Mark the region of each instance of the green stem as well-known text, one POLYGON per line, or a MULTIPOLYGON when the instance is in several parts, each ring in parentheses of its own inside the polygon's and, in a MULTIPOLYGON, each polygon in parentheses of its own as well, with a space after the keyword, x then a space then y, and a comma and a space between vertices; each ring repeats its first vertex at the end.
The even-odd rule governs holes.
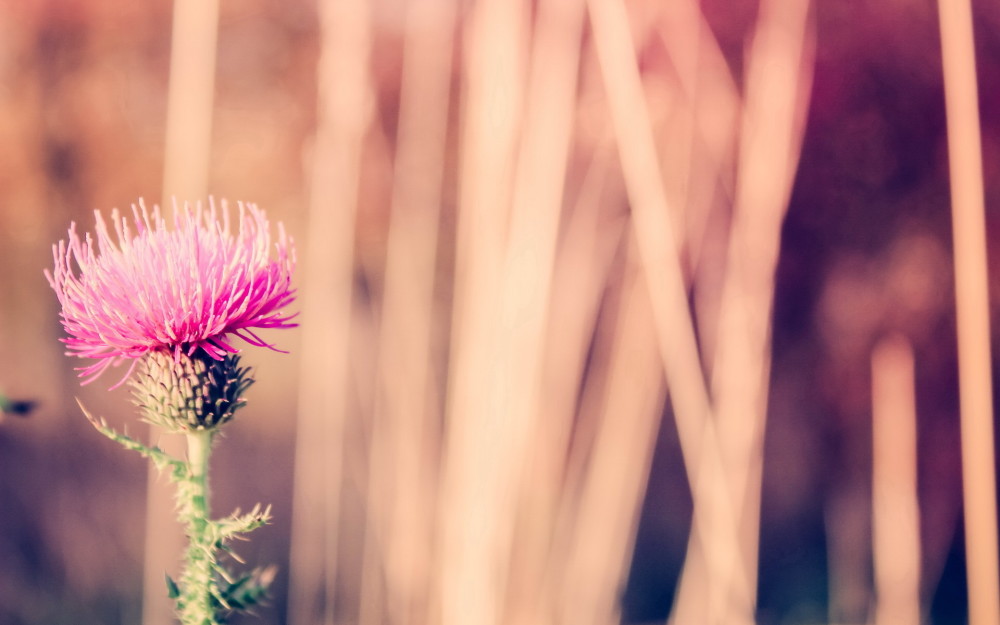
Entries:
POLYGON ((211 448, 212 430, 196 430, 187 433, 188 459, 192 480, 197 486, 197 492, 193 502, 201 517, 206 520, 209 518, 209 493, 208 484, 209 462, 211 448))
POLYGON ((183 625, 220 625, 229 612, 244 611, 261 602, 274 575, 274 567, 259 568, 236 577, 216 560, 222 551, 239 560, 225 543, 266 524, 270 518, 270 506, 262 509, 259 504, 246 514, 235 513, 222 519, 214 520, 210 518, 209 463, 214 428, 187 432, 187 460, 177 459, 157 447, 150 447, 133 438, 115 431, 103 419, 92 416, 81 403, 80 407, 87 418, 98 431, 127 449, 135 451, 152 461, 158 469, 165 471, 177 486, 178 519, 184 524, 189 542, 184 555, 184 568, 178 584, 168 576, 166 580, 169 597, 176 600, 177 615, 183 625))
POLYGON ((178 614, 183 625, 217 625, 216 610, 213 604, 213 597, 219 593, 214 576, 215 541, 209 530, 211 525, 209 506, 209 494, 208 479, 212 434, 211 430, 195 430, 187 434, 189 476, 178 484, 179 511, 181 520, 185 523, 189 542, 185 557, 185 567, 181 577, 181 595, 178 601, 178 614))

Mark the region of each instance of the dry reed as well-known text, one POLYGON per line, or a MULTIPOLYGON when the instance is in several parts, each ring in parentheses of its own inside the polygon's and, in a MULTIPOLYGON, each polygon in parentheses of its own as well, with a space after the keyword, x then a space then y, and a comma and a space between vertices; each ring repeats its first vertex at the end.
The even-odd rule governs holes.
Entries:
MULTIPOLYGON (((695 520, 689 556, 675 614, 680 622, 733 622, 752 619, 756 572, 756 544, 762 440, 769 367, 770 312, 780 227, 787 202, 801 138, 809 85, 811 58, 806 22, 809 3, 796 3, 790 12, 764 3, 751 50, 736 175, 737 184, 729 253, 719 306, 719 333, 712 339, 717 348, 712 364, 711 400, 699 373, 709 361, 698 352, 675 237, 670 235, 670 203, 656 170, 656 156, 643 110, 641 84, 633 62, 625 14, 618 3, 593 1, 595 42, 602 59, 612 114, 617 129, 624 173, 632 198, 641 255, 652 278, 658 334, 695 504, 695 520)), ((696 33, 700 24, 687 13, 696 33)))
MULTIPOLYGON (((700 536, 709 569, 709 583, 726 575, 727 561, 737 557, 738 547, 733 513, 728 510, 729 502, 707 387, 703 377, 700 356, 689 308, 677 237, 672 226, 669 205, 661 179, 651 125, 644 101, 641 79, 634 57, 634 48, 624 4, 615 0, 593 0, 590 5, 595 44, 605 83, 611 117, 615 127, 623 173, 630 198, 638 251, 650 288, 656 331, 695 506, 692 536, 700 536), (710 506, 718 506, 727 512, 711 515, 704 512, 710 506), (721 519, 724 525, 712 528, 705 524, 712 519, 721 519), (699 461, 707 463, 703 471, 698 465, 699 461)), ((725 591, 717 584, 710 583, 698 589, 697 594, 711 606, 721 606, 726 603, 719 594, 725 591)))
POLYGON ((556 622, 596 625, 614 622, 619 612, 616 600, 623 590, 631 546, 634 540, 635 523, 643 496, 664 400, 662 367, 656 343, 648 339, 654 331, 651 307, 643 273, 633 258, 626 269, 608 365, 606 388, 597 408, 597 424, 590 458, 582 484, 562 576, 556 622))
MULTIPOLYGON (((659 420, 665 377, 694 495, 695 517, 681 606, 712 621, 752 619, 756 565, 756 521, 777 240, 797 157, 809 79, 808 2, 782 15, 766 4, 752 50, 745 101, 738 93, 715 41, 695 3, 677 5, 694 30, 666 47, 683 70, 677 79, 642 75, 636 51, 660 31, 633 33, 627 6, 619 0, 528 3, 484 0, 461 12, 445 1, 407 5, 397 136, 365 136, 364 101, 335 112, 321 107, 303 310, 305 336, 291 589, 292 623, 305 623, 322 602, 332 623, 331 604, 348 588, 330 582, 343 555, 330 546, 325 563, 305 546, 331 542, 338 532, 364 533, 359 615, 360 622, 427 623, 603 623, 615 621, 659 420), (384 268, 362 267, 375 302, 353 314, 375 316, 370 334, 377 383, 347 381, 368 369, 345 365, 353 251, 349 235, 361 171, 360 153, 373 146, 394 156, 384 268), (336 528, 333 504, 326 526, 307 517, 325 482, 334 500, 342 477, 317 463, 344 453, 344 419, 351 419, 366 462, 358 474, 365 500, 366 528, 336 528), (446 210, 450 156, 455 155, 457 199, 453 257, 446 210), (666 140, 648 99, 660 88, 669 104, 666 140), (737 218, 712 211, 734 189, 737 218), (753 407, 748 414, 714 410, 718 399, 753 407), (343 413, 346 389, 359 393, 357 416, 343 413), (698 325, 705 342, 699 345, 689 291, 700 293, 698 325), (747 386, 736 386, 737 364, 754 372, 747 386), (632 210, 626 218, 608 208, 627 199, 632 210), (438 293, 451 293, 451 311, 441 304, 438 293), (592 39, 583 37, 588 11, 592 39), (749 432, 745 446, 732 442, 749 432), (756 169, 757 158, 774 166, 756 169)), ((332 93, 368 93, 367 41, 337 34, 351 18, 325 24, 320 75, 321 103, 332 93), (342 74, 326 74, 336 49, 342 74)))
MULTIPOLYGON (((167 206, 176 198, 179 202, 199 200, 207 195, 210 165, 219 6, 218 0, 178 0, 174 5, 166 121, 164 165, 161 204, 167 206)), ((164 570, 177 578, 178 558, 184 547, 183 530, 174 520, 174 490, 153 466, 148 468, 142 623, 146 625, 168 625, 174 622, 174 605, 165 590, 164 570)), ((151 437, 164 450, 178 457, 183 456, 185 448, 182 437, 166 435, 156 426, 150 426, 151 437)))
POLYGON ((289 622, 296 625, 336 622, 341 491, 343 479, 344 426, 349 388, 349 348, 354 270, 354 232, 358 198, 362 148, 371 113, 372 97, 368 65, 370 42, 370 18, 366 6, 339 0, 326 0, 319 5, 323 46, 317 71, 318 93, 317 135, 313 146, 308 238, 305 242, 305 277, 302 284, 302 366, 299 395, 300 409, 297 435, 294 500, 289 589, 289 622))
POLYGON ((921 554, 917 486, 917 430, 914 381, 914 358, 912 348, 904 338, 894 336, 877 343, 872 356, 873 438, 872 488, 873 516, 872 520, 875 591, 875 625, 921 622, 920 589, 921 554))
POLYGON ((969 622, 973 625, 997 625, 1000 621, 1000 566, 998 552, 994 437, 991 371, 989 304, 983 176, 971 2, 966 0, 938 1, 941 36, 951 188, 959 367, 963 491, 969 606, 969 622))
POLYGON ((745 591, 751 604, 755 601, 764 431, 770 375, 771 316, 781 228, 787 208, 802 139, 812 77, 812 38, 809 31, 810 2, 770 2, 762 2, 750 49, 737 157, 736 185, 725 275, 723 281, 712 371, 712 394, 733 502, 733 509, 739 517, 742 570, 735 573, 748 581, 745 591))
POLYGON ((500 622, 503 596, 506 537, 510 526, 509 507, 523 439, 524 420, 505 423, 516 393, 525 391, 510 380, 510 360, 499 331, 504 258, 509 226, 511 191, 525 86, 527 7, 523 1, 486 0, 473 6, 466 29, 462 94, 458 213, 451 346, 439 509, 437 521, 440 571, 438 596, 441 624, 474 622, 486 625, 500 622))
POLYGON ((450 0, 438 0, 428 3, 412 3, 407 7, 398 129, 387 240, 380 334, 378 341, 378 382, 372 436, 371 498, 380 500, 381 517, 373 519, 385 553, 386 610, 390 621, 402 625, 423 623, 431 589, 430 568, 434 502, 437 498, 437 467, 434 437, 440 427, 434 405, 433 386, 440 374, 432 368, 434 326, 440 313, 434 297, 453 60, 455 9, 450 0))

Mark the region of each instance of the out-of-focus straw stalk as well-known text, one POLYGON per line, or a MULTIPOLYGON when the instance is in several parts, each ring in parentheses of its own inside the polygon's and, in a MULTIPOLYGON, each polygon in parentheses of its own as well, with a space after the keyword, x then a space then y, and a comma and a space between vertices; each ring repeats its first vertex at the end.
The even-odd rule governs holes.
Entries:
POLYGON ((301 321, 302 327, 301 370, 289 591, 289 622, 294 625, 331 624, 335 621, 339 519, 342 480, 343 432, 348 393, 348 342, 351 314, 355 217, 358 201, 362 147, 372 104, 368 64, 370 45, 370 18, 367 5, 343 0, 323 0, 319 6, 322 46, 318 69, 318 124, 313 152, 308 237, 306 241, 301 321))
POLYGON ((502 620, 507 623, 545 622, 544 610, 538 601, 555 505, 554 498, 519 488, 536 477, 523 472, 531 462, 532 443, 544 435, 541 422, 550 417, 543 409, 545 357, 548 348, 547 333, 567 167, 572 134, 584 11, 583 0, 543 0, 539 3, 531 49, 521 137, 514 174, 510 222, 505 251, 499 325, 501 355, 500 392, 510 395, 507 416, 497 415, 511 427, 511 464, 502 495, 512 511, 499 547, 505 558, 516 545, 518 558, 508 560, 510 588, 506 592, 508 605, 502 620), (513 536, 516 528, 521 530, 515 542, 513 536))
POLYGON ((219 6, 218 0, 176 0, 174 3, 166 127, 163 186, 164 206, 169 205, 170 198, 176 196, 179 201, 194 201, 206 195, 210 171, 211 148, 219 6))
POLYGON ((570 441, 577 412, 577 398, 583 383, 590 339, 595 330, 599 308, 615 252, 620 243, 622 224, 599 224, 597 220, 603 180, 608 176, 608 158, 599 154, 592 163, 566 227, 554 269, 548 321, 545 335, 546 353, 538 382, 544 390, 540 397, 521 488, 510 575, 511 587, 508 596, 511 612, 506 622, 519 624, 552 622, 561 581, 566 572, 566 542, 576 516, 577 499, 567 494, 575 488, 567 485, 583 483, 585 465, 574 463, 575 475, 568 463, 570 441))
POLYGON ((639 509, 645 487, 664 400, 662 364, 656 343, 648 339, 654 330, 648 291, 639 265, 630 259, 623 285, 608 366, 607 385, 598 410, 597 430, 569 543, 559 594, 558 617, 554 622, 578 625, 602 625, 615 622, 620 617, 616 599, 623 592, 629 556, 634 539, 639 509))
POLYGON ((672 115, 659 147, 663 155, 663 176, 676 178, 666 191, 675 209, 678 231, 682 232, 689 274, 698 284, 695 295, 700 301, 696 307, 703 360, 710 368, 715 334, 712 324, 706 321, 718 314, 718 280, 705 280, 706 271, 721 263, 702 263, 710 254, 710 239, 723 220, 711 218, 719 196, 726 197, 732 193, 735 150, 741 107, 741 98, 722 52, 695 0, 680 0, 663 5, 664 15, 658 33, 677 72, 676 96, 669 102, 679 113, 672 115))
MULTIPOLYGON (((174 4, 165 137, 164 168, 161 205, 168 206, 175 197, 180 201, 201 199, 207 194, 210 165, 219 6, 218 0, 176 0, 174 4)), ((143 594, 143 625, 168 625, 173 623, 174 602, 167 596, 164 580, 164 570, 176 576, 178 554, 183 551, 184 537, 181 528, 173 519, 175 506, 172 488, 151 465, 148 472, 143 594)), ((158 446, 174 456, 182 457, 185 449, 183 438, 166 435, 156 426, 151 426, 151 436, 158 446)))
POLYGON ((511 378, 499 328, 504 269, 517 144, 525 87, 528 7, 522 0, 484 0, 473 6, 466 29, 464 55, 459 178, 459 193, 453 314, 438 530, 440 549, 440 622, 444 625, 475 623, 489 625, 500 622, 505 582, 504 576, 513 481, 520 457, 522 423, 507 423, 517 393, 522 391, 511 378))
MULTIPOLYGON (((755 599, 760 476, 770 354, 770 317, 779 235, 797 159, 810 81, 811 41, 806 26, 810 3, 797 1, 791 7, 763 2, 751 48, 737 159, 735 207, 720 305, 718 335, 708 341, 716 346, 712 372, 711 401, 700 372, 706 360, 695 340, 680 263, 679 240, 671 232, 669 201, 656 165, 657 161, 623 5, 609 0, 591 0, 594 38, 606 85, 636 227, 640 254, 650 277, 657 331, 695 505, 693 539, 675 614, 679 622, 737 622, 751 620, 755 599)), ((688 21, 700 26, 689 10, 688 21)), ((729 160, 717 155, 715 163, 729 160)))
MULTIPOLYGON (((801 136, 803 97, 808 90, 804 2, 783 17, 767 3, 754 41, 745 106, 698 5, 690 0, 662 10, 683 17, 678 38, 661 33, 677 75, 641 74, 626 4, 620 0, 479 0, 461 12, 447 0, 406 5, 398 134, 378 146, 395 148, 384 279, 369 273, 378 326, 357 341, 375 340, 377 384, 357 383, 359 439, 368 456, 360 622, 538 625, 555 622, 611 622, 618 617, 617 594, 622 590, 659 420, 665 376, 696 506, 679 613, 682 622, 741 622, 753 618, 760 445, 768 370, 769 322, 778 234, 801 136), (449 122, 457 118, 457 208, 454 259, 448 249, 449 122), (712 391, 750 410, 726 420, 713 411, 706 373, 713 372, 712 391), (434 295, 450 291, 438 272, 454 260, 451 317, 434 295), (736 363, 746 364, 752 378, 744 387, 726 379, 736 363), (620 202, 619 164, 631 210, 626 218, 607 202, 620 202), (447 358, 433 348, 442 328, 450 332, 447 358), (732 236, 726 206, 733 200, 742 216, 732 236), (700 346, 689 301, 692 289, 698 298, 700 346), (603 89, 594 86, 589 55, 595 51, 603 89), (669 108, 650 115, 649 98, 664 96, 669 108), (457 113, 448 110, 453 88, 460 89, 457 113), (729 346, 718 345, 735 332, 746 333, 729 346), (583 36, 587 9, 593 37, 583 36), (453 63, 455 35, 463 46, 453 63), (757 157, 772 165, 759 171, 757 157)), ((292 625, 318 618, 316 606, 325 601, 329 624, 334 596, 336 490, 326 526, 308 512, 324 485, 339 486, 340 477, 315 478, 324 457, 339 463, 345 388, 351 242, 358 166, 367 122, 361 100, 367 39, 350 33, 352 18, 325 25, 320 100, 336 92, 357 108, 321 109, 310 233, 306 282, 303 286, 304 367, 291 587, 292 625), (316 554, 321 543, 328 546, 327 562, 316 554), (343 72, 328 74, 336 56, 343 72)))
POLYGON ((437 476, 436 446, 432 443, 439 427, 432 385, 439 381, 432 366, 432 340, 435 318, 434 292, 453 59, 453 45, 456 17, 452 0, 409 3, 407 11, 400 104, 387 248, 378 357, 378 376, 372 437, 371 498, 379 501, 377 522, 385 559, 386 609, 391 622, 401 625, 425 623, 433 569, 432 528, 437 476))
POLYGON ((743 570, 739 575, 749 581, 748 599, 755 602, 764 432, 770 376, 772 306, 774 297, 774 275, 777 264, 781 231, 800 150, 812 76, 812 44, 808 24, 810 0, 784 1, 762 1, 749 55, 736 173, 736 191, 713 362, 711 389, 734 510, 739 517, 743 570))
POLYGON ((917 433, 914 388, 914 360, 911 345, 903 337, 895 336, 877 343, 872 356, 872 405, 873 435, 872 490, 873 516, 872 520, 875 593, 875 625, 889 625, 922 622, 919 591, 921 556, 917 491, 917 433))
MULTIPOLYGON (((657 338, 694 501, 693 535, 697 536, 706 558, 709 582, 723 579, 739 557, 736 521, 719 451, 718 441, 687 298, 678 247, 658 166, 651 125, 645 103, 625 7, 619 0, 590 0, 589 4, 595 45, 604 81, 627 189, 631 201, 638 251, 649 284, 657 338), (709 507, 726 510, 728 514, 705 514, 709 507), (715 520, 721 524, 710 528, 706 523, 715 520)), ((720 609, 729 604, 720 585, 711 583, 697 590, 711 608, 720 609)))
POLYGON ((967 0, 938 0, 941 36, 951 188, 959 366, 959 383, 966 556, 969 600, 969 621, 971 625, 997 625, 1000 621, 1000 575, 998 561, 996 490, 987 259, 982 162, 973 27, 971 3, 967 0))

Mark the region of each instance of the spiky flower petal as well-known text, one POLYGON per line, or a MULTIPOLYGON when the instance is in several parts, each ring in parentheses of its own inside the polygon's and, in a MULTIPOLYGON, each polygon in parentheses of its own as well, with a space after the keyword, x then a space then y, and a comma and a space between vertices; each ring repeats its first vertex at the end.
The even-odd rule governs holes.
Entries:
POLYGON ((96 234, 81 238, 72 223, 68 239, 54 246, 54 269, 45 273, 62 306, 62 323, 69 337, 63 340, 70 355, 99 360, 80 369, 86 384, 110 367, 132 359, 132 369, 138 359, 150 352, 170 352, 177 360, 181 354, 203 353, 215 360, 239 351, 231 342, 234 335, 253 345, 275 348, 254 333, 260 329, 293 327, 292 316, 282 310, 295 299, 290 277, 295 263, 294 245, 279 223, 273 258, 270 226, 263 211, 253 204, 238 203, 238 225, 230 224, 230 214, 224 200, 219 211, 211 200, 207 209, 200 204, 173 208, 172 229, 156 205, 150 212, 140 200, 129 219, 113 211, 111 217, 117 240, 113 239, 102 215, 96 210, 96 234))

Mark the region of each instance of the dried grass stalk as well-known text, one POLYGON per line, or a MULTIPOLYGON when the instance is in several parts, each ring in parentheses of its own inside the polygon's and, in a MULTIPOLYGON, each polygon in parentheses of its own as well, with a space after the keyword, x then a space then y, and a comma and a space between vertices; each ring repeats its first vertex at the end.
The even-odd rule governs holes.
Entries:
POLYGON ((322 47, 318 70, 318 123, 313 154, 308 238, 306 242, 301 321, 303 328, 292 538, 289 589, 289 622, 295 625, 333 623, 337 581, 338 536, 342 477, 343 428, 349 385, 348 357, 354 263, 354 228, 358 199, 362 147, 370 117, 371 91, 368 63, 370 52, 370 18, 366 5, 342 0, 324 0, 320 5, 322 47))
MULTIPOLYGON (((177 0, 174 4, 169 75, 163 180, 161 205, 168 207, 176 196, 179 201, 194 201, 207 195, 210 166, 219 5, 218 0, 177 0)), ((143 624, 148 625, 169 625, 174 622, 174 605, 164 589, 164 571, 177 578, 178 554, 182 552, 185 541, 182 528, 174 520, 174 498, 171 486, 150 466, 147 479, 146 531, 143 582, 143 624)), ((182 457, 185 451, 184 438, 164 434, 160 428, 151 425, 150 434, 160 447, 175 456, 182 457)))
POLYGON ((1000 565, 998 551, 994 436, 991 373, 989 302, 982 160, 971 3, 967 0, 938 0, 941 34, 951 187, 958 345, 964 513, 969 604, 969 622, 973 625, 997 625, 1000 621, 1000 565))
POLYGON ((450 0, 410 2, 407 9, 398 133, 396 143, 392 199, 388 236, 380 334, 378 341, 378 382, 373 429, 373 498, 379 498, 386 516, 382 529, 385 558, 386 609, 392 622, 401 625, 426 623, 434 562, 431 542, 438 464, 433 437, 440 427, 438 414, 433 412, 432 385, 436 380, 432 366, 432 336, 437 315, 434 292, 453 59, 452 44, 456 27, 455 7, 450 0), (376 479, 375 462, 384 462, 384 480, 376 479), (384 450, 376 449, 380 440, 384 450))
POLYGON ((518 0, 484 0, 472 8, 465 34, 459 193, 452 335, 439 517, 440 575, 439 586, 440 622, 446 625, 473 622, 489 625, 500 618, 505 578, 503 565, 508 479, 519 461, 512 429, 505 424, 514 390, 504 387, 506 370, 499 366, 502 334, 498 332, 501 286, 509 222, 512 183, 525 83, 528 15, 527 4, 518 0))
POLYGON ((917 431, 914 380, 914 360, 912 348, 903 337, 895 336, 879 342, 872 355, 873 427, 873 472, 872 485, 873 517, 872 521, 875 588, 876 593, 875 625, 921 622, 920 587, 921 554, 917 489, 917 431))
POLYGON ((813 39, 809 27, 810 1, 802 0, 794 2, 762 1, 749 54, 746 89, 740 133, 736 194, 722 294, 712 380, 712 394, 735 512, 740 516, 740 541, 749 602, 755 603, 763 444, 770 373, 772 312, 774 296, 774 277, 779 252, 781 227, 784 220, 800 150, 812 78, 813 39))
MULTIPOLYGON (((656 334, 694 500, 693 534, 700 540, 709 570, 708 581, 730 579, 729 570, 744 570, 735 564, 740 556, 735 515, 719 450, 707 387, 704 379, 680 261, 680 257, 652 138, 652 129, 645 103, 625 7, 621 0, 590 0, 589 5, 595 45, 604 81, 627 189, 631 204, 638 254, 647 277, 654 314, 656 334), (705 524, 713 519, 721 524, 713 527, 705 524), (710 508, 725 512, 708 514, 710 508)), ((698 587, 694 593, 716 609, 727 604, 722 595, 725 590, 719 583, 698 587)))
POLYGON ((606 387, 600 408, 597 430, 570 542, 559 597, 557 622, 578 625, 602 625, 620 620, 617 599, 624 589, 628 560, 638 524, 638 514, 644 493, 664 400, 662 364, 656 344, 648 339, 655 329, 644 273, 634 261, 627 266, 614 333, 606 387))

